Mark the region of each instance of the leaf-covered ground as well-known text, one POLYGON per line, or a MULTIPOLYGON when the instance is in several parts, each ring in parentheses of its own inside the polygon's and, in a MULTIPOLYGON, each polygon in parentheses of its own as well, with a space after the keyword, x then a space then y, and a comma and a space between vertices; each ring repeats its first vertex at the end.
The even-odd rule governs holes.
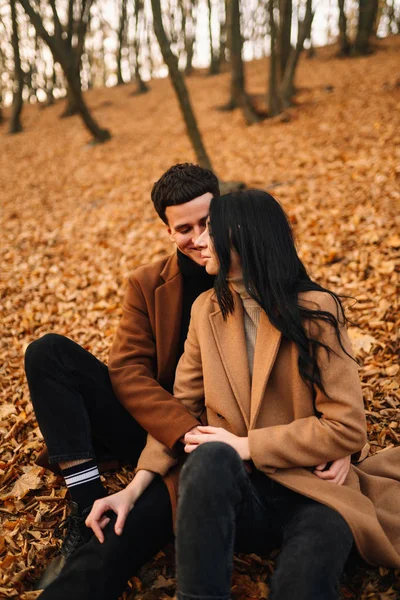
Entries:
MULTIPOLYGON (((92 91, 86 95, 98 121, 112 130, 113 140, 102 146, 92 147, 78 117, 60 121, 62 103, 43 111, 34 105, 23 112, 25 133, 14 137, 0 136, 1 225, 0 336, 1 403, 0 408, 0 597, 27 600, 38 595, 30 591, 34 580, 57 549, 50 533, 65 514, 66 494, 61 479, 33 465, 43 441, 36 425, 23 372, 23 353, 29 342, 49 331, 70 336, 105 362, 118 319, 126 276, 135 267, 169 253, 172 247, 148 200, 152 184, 171 163, 195 160, 168 80, 153 82, 149 95, 131 96, 132 86, 92 91)), ((205 142, 218 175, 225 180, 243 180, 248 185, 270 190, 283 204, 293 223, 302 257, 316 280, 340 293, 357 298, 358 303, 349 302, 351 333, 360 363, 372 452, 400 442, 400 391, 398 358, 400 242, 400 37, 380 41, 374 56, 349 60, 336 59, 332 47, 320 51, 314 60, 303 59, 299 68, 297 105, 282 117, 247 128, 239 111, 229 113, 216 110, 228 99, 229 74, 208 78, 201 72, 190 79, 189 86, 205 142)), ((357 567, 345 578, 341 597, 385 600, 400 597, 400 574, 392 570, 357 567)), ((168 548, 134 578, 124 598, 152 600, 174 596, 172 549, 168 548)), ((273 560, 251 556, 238 556, 235 561, 233 600, 266 598, 273 560)), ((265 60, 248 64, 249 88, 261 107, 268 72, 265 60)), ((132 477, 130 467, 106 477, 110 492, 120 488, 132 477)))

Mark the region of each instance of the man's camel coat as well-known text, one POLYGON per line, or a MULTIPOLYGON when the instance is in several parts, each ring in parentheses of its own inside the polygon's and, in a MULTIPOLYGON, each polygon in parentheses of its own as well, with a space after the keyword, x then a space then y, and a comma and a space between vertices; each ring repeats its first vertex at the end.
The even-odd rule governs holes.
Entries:
MULTIPOLYGON (((248 436, 251 458, 255 467, 286 487, 329 506, 341 514, 350 527, 361 556, 371 564, 400 568, 400 448, 388 450, 364 460, 351 468, 344 484, 340 486, 317 478, 311 471, 318 464, 356 453, 364 447, 366 440, 366 425, 357 364, 341 350, 331 325, 304 324, 308 332, 328 345, 334 351, 329 354, 323 349, 318 350, 318 361, 326 394, 304 382, 299 373, 297 364, 298 354, 295 344, 282 337, 262 311, 256 341, 252 383, 249 374, 244 329, 243 306, 239 296, 234 292, 235 311, 224 321, 213 291, 209 290, 199 297, 194 304, 185 351, 178 366, 173 393, 195 417, 200 417, 206 407, 206 421, 210 425, 224 428, 239 436, 248 436)), ((172 452, 149 435, 148 442, 137 467, 154 471, 164 476, 175 508, 177 495, 178 475, 181 460, 172 452)), ((309 308, 317 306, 337 315, 336 304, 328 293, 306 292, 300 299, 309 308)), ((350 353, 351 349, 346 332, 342 327, 343 344, 350 353)))

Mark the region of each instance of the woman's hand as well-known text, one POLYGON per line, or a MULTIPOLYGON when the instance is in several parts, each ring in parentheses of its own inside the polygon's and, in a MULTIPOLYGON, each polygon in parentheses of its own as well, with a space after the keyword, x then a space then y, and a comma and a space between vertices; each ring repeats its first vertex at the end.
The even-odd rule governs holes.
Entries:
POLYGON ((196 449, 201 444, 209 442, 222 442, 228 444, 237 451, 240 457, 244 460, 250 460, 250 452, 249 448, 248 437, 240 437, 235 435, 220 427, 204 426, 198 426, 197 429, 199 433, 193 433, 189 432, 184 436, 185 448, 185 452, 190 453, 196 449))
POLYGON ((326 467, 327 463, 319 464, 315 469, 313 473, 319 478, 330 482, 339 485, 343 484, 348 474, 350 468, 351 460, 351 456, 347 456, 333 461, 329 469, 324 471, 326 467))
POLYGON ((104 498, 96 500, 85 522, 86 526, 91 528, 100 543, 104 543, 104 537, 103 530, 110 521, 110 519, 105 513, 110 510, 116 513, 117 517, 114 529, 117 535, 121 535, 128 515, 137 500, 154 479, 157 474, 143 469, 137 472, 134 478, 126 488, 116 493, 104 498))

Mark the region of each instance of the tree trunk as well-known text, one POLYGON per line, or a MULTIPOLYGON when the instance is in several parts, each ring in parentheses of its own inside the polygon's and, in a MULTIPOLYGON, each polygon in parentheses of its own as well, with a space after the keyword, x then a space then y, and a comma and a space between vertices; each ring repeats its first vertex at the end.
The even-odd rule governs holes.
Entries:
POLYGON ((209 34, 210 56, 210 65, 208 73, 210 75, 214 75, 220 72, 219 66, 219 62, 218 58, 215 53, 213 42, 212 23, 212 1, 208 0, 208 26, 209 34))
POLYGON ((279 28, 277 32, 277 54, 281 78, 283 77, 288 61, 292 49, 291 44, 292 16, 292 0, 279 0, 279 28))
MULTIPOLYGON (((74 0, 69 0, 67 36, 66 41, 68 50, 75 62, 75 68, 76 72, 74 78, 79 79, 81 87, 81 63, 84 47, 86 34, 90 19, 90 8, 93 0, 82 0, 80 17, 76 23, 77 27, 77 42, 75 47, 72 46, 72 38, 74 27, 73 4, 74 0)), ((79 102, 75 97, 73 92, 67 87, 67 103, 64 112, 61 114, 61 118, 67 118, 79 114, 79 102)), ((53 11, 56 16, 55 0, 50 0, 53 11)))
POLYGON ((184 71, 186 76, 193 74, 193 66, 194 48, 196 23, 195 12, 196 8, 195 4, 196 0, 190 0, 190 13, 189 13, 191 25, 190 33, 187 24, 187 16, 184 0, 179 0, 179 5, 181 13, 181 24, 184 41, 184 45, 186 57, 186 63, 184 71))
MULTIPOLYGON (((84 100, 81 88, 80 78, 76 74, 76 65, 79 64, 78 57, 82 54, 77 54, 75 49, 70 49, 63 36, 63 31, 55 6, 54 0, 50 2, 52 6, 54 19, 54 34, 50 35, 45 28, 41 17, 32 7, 29 0, 18 0, 29 17, 32 24, 38 34, 48 46, 53 55, 54 60, 59 63, 67 80, 68 85, 78 107, 79 113, 83 121, 87 128, 94 137, 94 142, 103 142, 111 138, 109 131, 100 127, 92 116, 84 100)), ((78 46, 78 53, 80 49, 78 46)))
POLYGON ((227 18, 228 40, 231 63, 231 83, 230 100, 228 104, 225 108, 232 110, 237 107, 241 108, 247 124, 259 123, 261 119, 254 109, 250 99, 245 89, 245 76, 242 55, 243 40, 242 38, 240 20, 240 0, 228 0, 227 5, 227 18))
POLYGON ((95 143, 100 143, 108 140, 111 136, 108 130, 100 128, 95 120, 92 116, 87 105, 84 100, 81 85, 80 77, 77 77, 75 69, 71 68, 69 72, 67 69, 66 75, 69 87, 74 97, 78 111, 84 123, 89 131, 93 134, 95 143))
POLYGON ((116 61, 117 61, 117 85, 121 85, 125 83, 122 74, 122 55, 123 49, 125 45, 126 32, 127 12, 127 0, 121 0, 121 10, 119 23, 118 34, 118 45, 116 61))
MULTIPOLYGON (((61 113, 60 118, 68 118, 77 115, 79 112, 78 104, 74 94, 67 83, 66 89, 67 87, 66 104, 64 111, 61 113)), ((80 73, 76 73, 75 76, 80 78, 80 73)))
POLYGON ((354 50, 356 54, 365 55, 371 52, 370 43, 370 37, 372 36, 374 24, 378 7, 378 0, 359 0, 359 13, 358 26, 356 38, 354 45, 354 50))
POLYGON ((281 113, 281 106, 279 93, 280 83, 280 67, 278 72, 278 58, 276 50, 277 40, 277 28, 274 15, 274 11, 275 5, 274 0, 269 0, 268 7, 270 34, 270 63, 269 76, 268 97, 267 101, 268 107, 268 113, 269 117, 273 117, 281 113))
POLYGON ((185 123, 187 131, 200 166, 204 168, 212 169, 211 163, 203 144, 201 136, 191 104, 189 93, 182 75, 179 70, 177 57, 172 53, 170 45, 163 26, 160 0, 151 0, 155 33, 158 41, 163 58, 169 70, 169 75, 179 103, 185 123))
POLYGON ((227 16, 226 4, 227 0, 220 0, 220 27, 219 48, 219 52, 218 61, 220 70, 226 62, 226 57, 227 35, 227 31, 226 14, 227 16))
POLYGON ((14 62, 14 79, 12 111, 9 128, 9 134, 15 134, 23 131, 20 117, 21 115, 23 104, 23 97, 22 97, 24 82, 24 73, 22 69, 19 48, 19 40, 17 16, 16 4, 16 0, 10 0, 12 27, 12 43, 14 62))
POLYGON ((347 56, 350 54, 351 46, 347 34, 347 18, 345 13, 344 4, 345 0, 338 0, 339 14, 339 48, 340 46, 339 54, 342 56, 347 56))
POLYGON ((137 88, 133 95, 142 94, 148 92, 149 88, 147 84, 142 80, 141 75, 140 48, 141 48, 140 39, 140 33, 139 29, 140 15, 144 19, 143 5, 140 4, 140 0, 135 0, 134 11, 134 17, 135 21, 134 24, 133 63, 134 63, 133 78, 137 84, 137 88))
POLYGON ((305 40, 310 36, 311 30, 311 26, 314 14, 312 11, 312 0, 306 0, 306 10, 304 18, 298 25, 298 37, 296 47, 291 53, 282 79, 280 96, 282 108, 286 108, 290 106, 292 97, 294 93, 294 79, 296 70, 301 53, 303 50, 305 40))

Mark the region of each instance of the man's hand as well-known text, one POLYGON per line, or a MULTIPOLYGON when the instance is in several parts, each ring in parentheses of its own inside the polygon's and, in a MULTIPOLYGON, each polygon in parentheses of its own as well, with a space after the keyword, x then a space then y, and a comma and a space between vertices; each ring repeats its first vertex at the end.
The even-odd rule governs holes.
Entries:
POLYGON ((148 486, 150 485, 156 476, 156 473, 143 469, 138 471, 133 479, 124 490, 104 498, 96 500, 88 517, 85 522, 86 526, 91 528, 100 543, 104 543, 104 537, 103 530, 110 521, 110 519, 105 513, 110 510, 116 512, 117 518, 114 529, 117 535, 121 535, 128 515, 135 503, 148 486))
POLYGON ((96 500, 88 517, 85 522, 86 526, 91 528, 100 543, 104 543, 104 537, 103 530, 110 521, 110 519, 105 513, 110 510, 114 511, 118 517, 115 526, 115 534, 121 535, 128 514, 134 505, 135 500, 132 494, 126 489, 104 498, 96 500))
POLYGON ((228 444, 237 451, 240 457, 244 460, 250 460, 250 452, 249 448, 248 437, 239 437, 229 432, 224 428, 208 426, 198 426, 186 434, 184 438, 185 448, 185 452, 190 453, 196 449, 201 444, 209 442, 222 442, 228 444))
POLYGON ((351 459, 351 455, 343 458, 333 461, 329 469, 324 471, 326 467, 327 463, 324 463, 317 466, 313 472, 319 478, 330 482, 339 485, 343 484, 348 474, 350 467, 351 459))

